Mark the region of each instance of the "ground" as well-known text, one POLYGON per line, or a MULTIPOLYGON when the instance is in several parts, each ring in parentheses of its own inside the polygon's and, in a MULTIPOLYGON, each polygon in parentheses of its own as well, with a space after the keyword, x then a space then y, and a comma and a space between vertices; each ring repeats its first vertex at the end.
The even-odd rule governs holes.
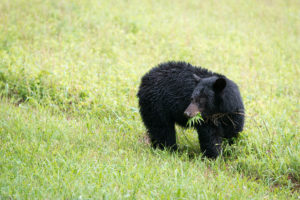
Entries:
POLYGON ((82 0, 78 1, 2 0, 0 4, 0 156, 0 199, 53 199, 57 198, 74 199, 100 198, 115 199, 224 199, 297 199, 300 195, 300 138, 299 133, 300 65, 300 22, 299 18, 300 2, 296 0, 254 1, 195 1, 110 1, 82 0), (175 153, 151 149, 145 137, 145 129, 139 115, 136 94, 142 75, 155 65, 168 60, 182 60, 205 67, 228 76, 238 84, 244 100, 247 116, 244 130, 235 145, 225 148, 224 154, 214 161, 201 158, 196 131, 184 131, 177 127, 179 144, 183 151, 175 153))

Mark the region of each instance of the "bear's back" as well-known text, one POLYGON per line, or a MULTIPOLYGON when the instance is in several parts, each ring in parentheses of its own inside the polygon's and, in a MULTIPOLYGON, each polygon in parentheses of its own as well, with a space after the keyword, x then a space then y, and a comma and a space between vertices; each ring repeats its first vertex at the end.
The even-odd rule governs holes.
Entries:
POLYGON ((206 78, 211 76, 220 75, 218 74, 210 71, 204 68, 192 66, 191 64, 184 62, 179 62, 172 61, 168 62, 162 63, 153 68, 147 73, 142 77, 140 88, 147 87, 167 87, 171 85, 172 86, 173 85, 177 87, 179 85, 183 86, 186 85, 190 85, 194 86, 196 82, 194 78, 193 79, 193 74, 195 74, 200 77, 202 78, 206 78))

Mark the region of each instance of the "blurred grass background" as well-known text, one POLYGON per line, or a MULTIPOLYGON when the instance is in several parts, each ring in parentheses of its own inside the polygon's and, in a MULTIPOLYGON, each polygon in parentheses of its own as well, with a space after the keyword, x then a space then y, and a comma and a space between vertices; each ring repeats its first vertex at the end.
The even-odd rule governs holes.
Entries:
POLYGON ((102 198, 113 199, 225 199, 300 199, 300 147, 299 126, 300 70, 299 66, 300 54, 300 2, 296 0, 227 1, 149 1, 43 0, 0 0, 0 92, 1 96, 0 117, 0 198, 27 199, 63 198, 74 199, 102 198), (223 74, 238 83, 244 100, 247 116, 245 129, 235 145, 225 148, 224 155, 214 161, 202 159, 196 133, 192 130, 184 131, 178 127, 178 141, 184 152, 174 154, 151 149, 145 139, 145 129, 139 116, 136 94, 141 76, 155 65, 168 60, 183 60, 223 74))

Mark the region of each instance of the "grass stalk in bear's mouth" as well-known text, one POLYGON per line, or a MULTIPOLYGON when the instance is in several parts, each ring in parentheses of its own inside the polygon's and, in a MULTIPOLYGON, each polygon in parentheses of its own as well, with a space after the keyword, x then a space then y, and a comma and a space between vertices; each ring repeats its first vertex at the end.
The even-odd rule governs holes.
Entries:
POLYGON ((187 126, 190 127, 194 126, 196 124, 201 124, 202 122, 203 121, 204 121, 202 116, 200 112, 195 115, 195 116, 188 119, 187 126))

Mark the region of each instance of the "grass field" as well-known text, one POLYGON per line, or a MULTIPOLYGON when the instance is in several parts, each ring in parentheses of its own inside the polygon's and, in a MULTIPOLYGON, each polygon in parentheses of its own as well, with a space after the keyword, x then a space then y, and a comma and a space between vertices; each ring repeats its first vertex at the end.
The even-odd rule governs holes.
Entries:
POLYGON ((250 0, 200 1, 194 0, 152 1, 40 0, 0 0, 0 199, 300 199, 300 139, 299 132, 300 110, 300 0, 250 0), (215 160, 202 159, 196 131, 177 128, 177 136, 181 151, 174 153, 151 149, 146 138, 146 131, 139 115, 136 95, 141 76, 156 64, 169 60, 183 60, 226 75, 239 85, 245 104, 247 117, 244 131, 234 145, 226 146, 222 156, 215 160))

